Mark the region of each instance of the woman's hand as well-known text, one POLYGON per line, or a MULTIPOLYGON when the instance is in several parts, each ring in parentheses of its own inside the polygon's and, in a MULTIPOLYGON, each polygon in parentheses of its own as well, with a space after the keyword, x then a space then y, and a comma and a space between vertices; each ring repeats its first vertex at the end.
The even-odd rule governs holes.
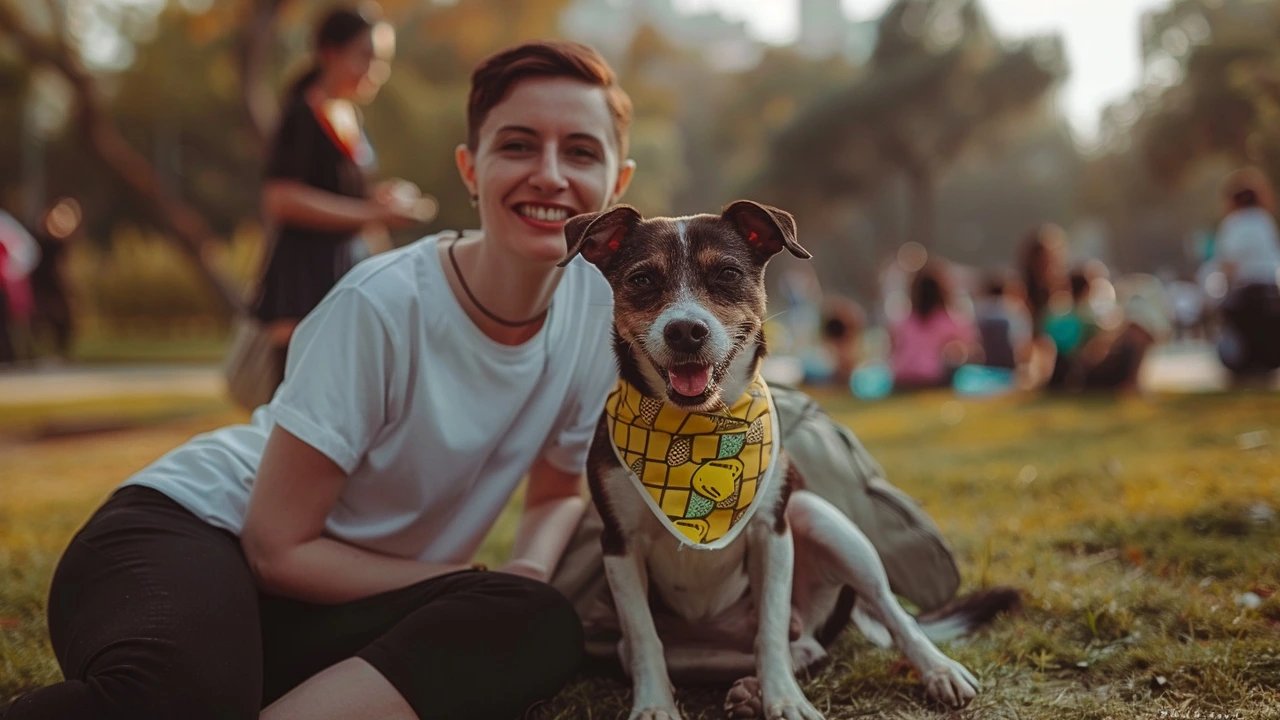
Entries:
POLYGON ((427 223, 435 217, 438 208, 434 199, 423 195, 420 190, 414 183, 401 179, 391 179, 377 184, 374 189, 373 201, 382 208, 385 215, 382 221, 387 225, 396 227, 427 223))

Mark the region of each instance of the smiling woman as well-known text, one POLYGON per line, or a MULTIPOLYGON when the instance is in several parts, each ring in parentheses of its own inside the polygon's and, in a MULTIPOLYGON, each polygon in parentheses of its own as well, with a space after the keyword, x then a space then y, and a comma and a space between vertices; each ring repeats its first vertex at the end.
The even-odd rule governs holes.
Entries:
POLYGON ((579 488, 589 444, 616 371, 609 353, 611 293, 603 277, 580 258, 559 267, 567 252, 562 226, 572 215, 603 210, 626 191, 634 166, 625 156, 631 104, 600 55, 584 45, 548 41, 516 47, 487 59, 473 74, 468 141, 457 150, 457 166, 480 211, 480 233, 425 240, 365 261, 346 274, 291 335, 286 378, 271 403, 256 410, 249 425, 223 428, 188 441, 125 482, 74 538, 59 564, 49 597, 50 639, 68 681, 24 695, 0 714, 6 720, 52 717, 233 717, 296 718, 383 717, 510 718, 557 690, 577 666, 582 650, 582 627, 570 603, 546 583, 586 508, 579 488), (474 553, 523 477, 530 478, 511 561, 492 574, 471 565, 474 553))

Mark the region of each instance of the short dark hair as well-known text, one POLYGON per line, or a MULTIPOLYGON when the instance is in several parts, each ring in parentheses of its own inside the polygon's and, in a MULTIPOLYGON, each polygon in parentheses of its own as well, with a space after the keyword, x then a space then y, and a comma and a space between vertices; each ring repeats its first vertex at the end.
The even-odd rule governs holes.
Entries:
POLYGON ((930 261, 916 273, 912 281, 910 293, 913 313, 925 320, 939 310, 945 311, 950 303, 950 289, 945 267, 935 261, 930 261))
POLYGON ((1071 272, 1070 277, 1070 285, 1072 298, 1078 301, 1087 295, 1090 287, 1090 280, 1087 274, 1082 270, 1076 270, 1071 272))
POLYGON ((530 42, 500 51, 483 60, 473 73, 467 111, 468 147, 474 151, 478 146, 479 129, 493 108, 499 104, 520 81, 533 77, 562 77, 578 80, 604 89, 613 124, 620 157, 627 157, 633 108, 631 99, 618 83, 616 75, 605 59, 593 48, 577 42, 553 40, 530 42))

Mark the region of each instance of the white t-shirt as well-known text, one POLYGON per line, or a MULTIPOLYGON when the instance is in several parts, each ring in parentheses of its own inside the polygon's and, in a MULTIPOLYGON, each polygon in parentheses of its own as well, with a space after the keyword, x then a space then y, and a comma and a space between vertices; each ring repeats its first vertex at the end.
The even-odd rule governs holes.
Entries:
POLYGON ((297 329, 290 345, 285 379, 271 403, 255 411, 249 424, 224 428, 198 436, 159 459, 124 483, 155 487, 209 523, 239 534, 262 451, 272 427, 277 424, 331 459, 350 476, 324 527, 327 536, 389 555, 443 563, 467 563, 534 460, 542 456, 562 471, 580 473, 607 395, 617 377, 610 346, 612 293, 600 272, 578 257, 566 268, 542 330, 521 346, 506 346, 489 339, 469 319, 451 291, 439 261, 436 238, 429 238, 365 261, 345 276, 297 329))
POLYGON ((1256 283, 1274 284, 1280 281, 1280 239, 1275 222, 1268 212, 1260 208, 1248 208, 1235 211, 1224 219, 1219 230, 1216 255, 1220 261, 1234 263, 1236 267, 1236 284, 1241 285, 1256 283))

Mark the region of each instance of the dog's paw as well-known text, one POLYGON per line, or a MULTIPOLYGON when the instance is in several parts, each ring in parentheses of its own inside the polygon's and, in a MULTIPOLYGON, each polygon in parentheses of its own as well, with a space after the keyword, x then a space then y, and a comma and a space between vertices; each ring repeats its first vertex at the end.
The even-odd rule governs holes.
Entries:
POLYGON ((794 694, 790 694, 779 698, 765 698, 765 720, 824 720, 823 715, 804 697, 803 693, 797 690, 794 694))
POLYGON ((930 668, 922 669, 922 679, 929 695, 936 700, 955 708, 964 707, 975 698, 980 688, 978 680, 961 664, 942 655, 930 668))
POLYGON ((683 720, 679 712, 673 705, 669 707, 656 707, 634 708, 630 716, 630 720, 683 720))
POLYGON ((749 676, 737 680, 727 693, 724 705, 725 716, 731 720, 755 720, 763 716, 763 709, 760 680, 753 676, 749 676))

